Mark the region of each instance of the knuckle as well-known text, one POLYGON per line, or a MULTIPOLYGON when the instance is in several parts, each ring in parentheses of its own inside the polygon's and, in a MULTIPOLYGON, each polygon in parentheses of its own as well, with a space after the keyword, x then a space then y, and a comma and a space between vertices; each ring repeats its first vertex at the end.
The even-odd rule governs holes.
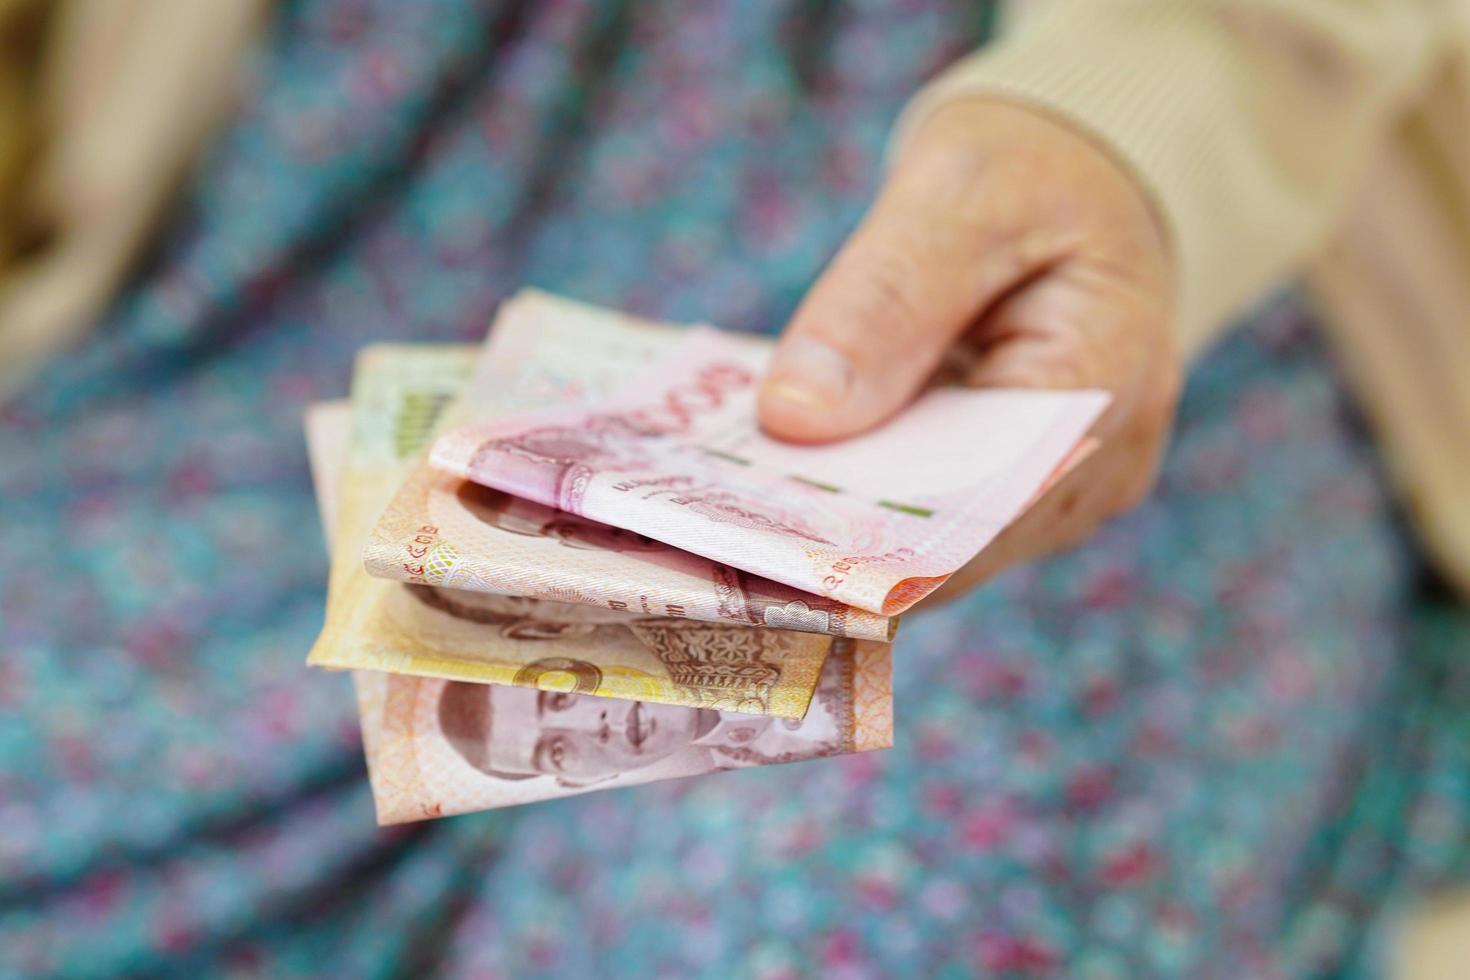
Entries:
POLYGON ((1001 387, 1048 389, 1075 389, 1097 386, 1096 367, 1083 350, 1063 338, 1041 338, 1027 345, 1023 353, 1013 356, 1001 356, 984 359, 971 376, 972 383, 1001 387))
POLYGON ((922 272, 912 254, 899 247, 878 246, 842 254, 833 264, 831 283, 845 322, 833 324, 834 329, 846 332, 859 331, 866 337, 880 336, 898 346, 918 340, 923 331, 920 303, 917 294, 918 284, 922 282, 922 272))
POLYGON ((1050 354, 1047 372, 1051 387, 1066 388, 1083 388, 1092 386, 1095 382, 1096 369, 1079 345, 1064 344, 1055 346, 1050 354))

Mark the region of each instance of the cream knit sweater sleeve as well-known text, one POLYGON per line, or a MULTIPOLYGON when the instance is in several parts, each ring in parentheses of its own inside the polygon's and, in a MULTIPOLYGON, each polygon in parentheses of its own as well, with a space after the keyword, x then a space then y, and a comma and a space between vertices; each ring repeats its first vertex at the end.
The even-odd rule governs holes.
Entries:
POLYGON ((918 95, 899 121, 899 142, 942 102, 978 94, 1030 103, 1063 117, 1104 144, 1135 172, 1150 193, 1171 237, 1178 275, 1177 310, 1184 349, 1195 354, 1223 322, 1274 283, 1293 272, 1331 231, 1376 143, 1429 74, 1445 41, 1449 0, 1054 0, 1020 21, 996 45, 955 64, 918 95))

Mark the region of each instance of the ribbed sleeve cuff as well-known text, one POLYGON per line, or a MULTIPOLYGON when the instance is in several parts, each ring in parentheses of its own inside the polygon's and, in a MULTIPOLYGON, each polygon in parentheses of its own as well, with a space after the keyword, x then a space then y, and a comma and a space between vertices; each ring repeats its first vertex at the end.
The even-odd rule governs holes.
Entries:
POLYGON ((901 115, 894 134, 894 151, 940 106, 958 98, 985 96, 1032 104, 1064 119, 1107 149, 1131 171, 1152 200, 1170 239, 1177 270, 1177 313, 1183 348, 1191 354, 1201 348, 1222 319, 1269 284, 1269 274, 1249 258, 1251 243, 1240 236, 1227 244, 1223 228, 1212 227, 1210 189, 1227 166, 1248 172, 1250 160, 1220 160, 1220 141, 1210 133, 1230 123, 1229 78, 1234 69, 1229 40, 1196 5, 1123 2, 1105 4, 1095 16, 1062 18, 1045 15, 999 43, 954 65, 918 94, 901 115))

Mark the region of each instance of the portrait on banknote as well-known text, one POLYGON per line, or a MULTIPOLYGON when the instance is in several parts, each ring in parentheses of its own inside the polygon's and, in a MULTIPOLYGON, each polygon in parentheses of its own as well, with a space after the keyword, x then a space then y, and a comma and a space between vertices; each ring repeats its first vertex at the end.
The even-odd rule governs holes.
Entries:
POLYGON ((454 496, 458 508, 434 508, 433 513, 449 527, 461 526, 461 518, 467 516, 485 525, 514 534, 552 539, 568 547, 617 552, 654 552, 666 550, 668 546, 637 533, 590 520, 568 511, 559 510, 465 480, 456 489, 454 496))
POLYGON ((657 766, 657 778, 696 774, 851 751, 841 734, 850 727, 843 714, 851 711, 841 674, 842 664, 834 661, 832 677, 824 677, 805 720, 781 719, 681 706, 585 696, 573 692, 449 681, 439 693, 437 724, 444 741, 464 762, 490 779, 520 780, 546 778, 563 787, 584 787, 611 781, 657 766))

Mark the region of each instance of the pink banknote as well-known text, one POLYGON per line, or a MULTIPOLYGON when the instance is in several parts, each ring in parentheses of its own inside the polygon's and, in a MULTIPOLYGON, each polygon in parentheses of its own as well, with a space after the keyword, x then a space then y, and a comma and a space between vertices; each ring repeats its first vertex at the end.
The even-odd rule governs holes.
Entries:
MULTIPOLYGON (((378 466, 378 477, 400 485, 362 547, 362 564, 368 575, 424 586, 588 605, 610 611, 879 640, 891 640, 897 620, 771 581, 648 538, 468 482, 422 463, 413 466, 405 480, 399 466, 378 466)), ((460 424, 560 405, 594 406, 631 376, 681 345, 685 331, 525 290, 503 306, 476 369, 452 408, 446 409, 446 425, 460 424)), ((366 391, 357 427, 360 436, 373 425, 386 430, 422 401, 425 380, 414 373, 415 352, 401 350, 367 362, 354 384, 366 391)))
POLYGON ((510 415, 453 429, 435 441, 432 465, 486 486, 646 536, 746 571, 871 612, 894 616, 934 590, 1018 516, 1080 444, 1109 399, 1105 392, 934 388, 885 425, 855 439, 819 447, 789 445, 763 436, 756 422, 755 397, 770 349, 702 327, 648 372, 594 407, 563 407, 510 415))

